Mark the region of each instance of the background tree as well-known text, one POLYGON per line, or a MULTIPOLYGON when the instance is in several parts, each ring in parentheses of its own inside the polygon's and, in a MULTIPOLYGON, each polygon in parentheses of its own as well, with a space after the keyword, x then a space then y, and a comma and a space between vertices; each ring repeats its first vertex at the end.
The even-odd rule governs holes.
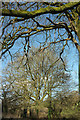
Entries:
MULTIPOLYGON (((56 60, 57 60, 56 52, 52 49, 54 48, 46 49, 45 51, 38 54, 37 51, 38 48, 34 48, 29 51, 29 55, 28 57, 29 61, 27 60, 26 62, 26 57, 24 58, 24 63, 27 62, 26 67, 22 63, 23 61, 21 61, 23 57, 23 56, 18 55, 19 58, 18 59, 17 58, 18 62, 13 62, 13 64, 9 63, 7 67, 4 71, 3 78, 3 89, 4 91, 4 88, 8 95, 6 97, 8 99, 8 103, 10 103, 9 107, 10 111, 13 110, 30 108, 32 109, 36 109, 37 115, 38 117, 39 110, 41 110, 44 106, 45 108, 44 103, 47 98, 48 100, 48 107, 47 105, 49 112, 48 116, 50 119, 52 115, 53 115, 51 111, 53 111, 52 106, 52 99, 57 91, 61 90, 61 87, 64 87, 65 84, 67 87, 69 80, 70 82, 70 74, 69 76, 66 72, 65 74, 63 63, 62 65, 61 61, 57 62, 56 60), (33 56, 31 55, 34 54, 33 56), (53 62, 54 60, 54 64, 53 62), (14 106, 15 104, 15 108, 14 106)), ((3 99, 6 100, 5 98, 3 99)), ((3 105, 4 107, 4 104, 3 105)))

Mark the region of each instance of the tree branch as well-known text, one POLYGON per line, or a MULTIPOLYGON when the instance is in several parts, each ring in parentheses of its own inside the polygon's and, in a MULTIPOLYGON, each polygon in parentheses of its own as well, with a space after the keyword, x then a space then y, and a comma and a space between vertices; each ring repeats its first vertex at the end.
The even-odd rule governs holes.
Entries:
MULTIPOLYGON (((20 17, 27 18, 25 19, 33 18, 40 15, 50 13, 55 14, 64 12, 77 6, 80 5, 80 1, 78 2, 70 2, 66 4, 59 7, 51 7, 49 6, 45 8, 41 8, 41 9, 30 12, 28 11, 14 10, 2 9, 2 15, 5 16, 9 16, 20 17)), ((0 10, 1 12, 1 8, 0 10)))

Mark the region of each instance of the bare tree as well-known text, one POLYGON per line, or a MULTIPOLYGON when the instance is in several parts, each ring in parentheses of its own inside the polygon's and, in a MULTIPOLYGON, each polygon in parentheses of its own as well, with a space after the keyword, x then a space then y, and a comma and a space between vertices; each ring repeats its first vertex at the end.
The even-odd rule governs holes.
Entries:
MULTIPOLYGON (((65 73, 63 64, 59 60, 57 63, 57 57, 54 50, 50 48, 51 49, 45 50, 45 51, 38 54, 39 53, 36 53, 38 48, 34 49, 32 49, 29 51, 29 55, 28 57, 29 61, 27 61, 26 66, 21 63, 23 56, 19 56, 18 61, 19 62, 13 62, 13 64, 9 63, 9 64, 5 71, 4 70, 3 83, 3 91, 5 90, 7 93, 7 95, 5 99, 4 97, 5 101, 7 97, 8 101, 9 102, 10 102, 12 106, 9 105, 10 108, 12 109, 21 109, 23 106, 24 110, 26 108, 35 108, 37 112, 37 116, 38 115, 40 108, 41 110, 44 106, 43 105, 44 101, 48 98, 48 103, 51 102, 51 105, 52 103, 52 98, 54 93, 55 95, 56 89, 59 90, 60 90, 63 85, 64 87, 64 83, 67 87, 67 83, 68 83, 70 79, 70 75, 69 75, 65 73), (17 107, 15 108, 14 105, 17 104, 17 107), (34 56, 31 55, 34 54, 34 56), (54 64, 53 62, 54 60, 54 64)), ((52 105, 51 106, 50 103, 48 107, 49 111, 52 110, 52 105)), ((26 56, 24 59, 24 64, 26 60, 26 56)))

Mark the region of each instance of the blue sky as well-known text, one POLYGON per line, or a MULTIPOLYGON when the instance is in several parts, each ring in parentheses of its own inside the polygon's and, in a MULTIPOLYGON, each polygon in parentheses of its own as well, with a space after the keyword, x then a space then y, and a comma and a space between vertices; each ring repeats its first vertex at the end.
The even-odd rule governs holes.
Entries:
MULTIPOLYGON (((77 84, 78 82, 78 62, 79 64, 78 57, 78 51, 77 51, 75 46, 73 46, 75 45, 71 43, 73 42, 69 43, 69 47, 71 48, 66 48, 64 54, 63 52, 63 56, 66 56, 67 63, 69 70, 72 70, 70 72, 72 76, 72 80, 76 82, 77 84)), ((36 46, 36 47, 40 45, 37 41, 36 43, 36 39, 38 41, 44 41, 45 39, 45 33, 44 35, 40 35, 40 32, 38 36, 38 33, 37 35, 33 35, 31 38, 30 36, 31 46, 36 46)), ((24 39, 20 39, 20 38, 15 42, 15 46, 14 44, 13 49, 12 47, 10 51, 12 52, 10 53, 15 53, 15 51, 16 51, 20 48, 22 49, 19 51, 23 52, 23 47, 25 46, 22 46, 21 41, 25 42, 24 41, 24 39)), ((0 71, 2 71, 3 67, 4 69, 5 67, 6 66, 9 61, 10 63, 10 58, 11 60, 10 56, 7 56, 7 59, 3 58, 6 60, 2 61, 2 63, 0 63, 2 67, 1 67, 0 71)), ((51 41, 53 41, 54 40, 54 35, 52 31, 51 36, 51 41)), ((60 31, 62 32, 63 35, 64 30, 60 31)), ((53 18, 54 19, 52 15, 51 14, 51 18, 53 18)), ((57 34, 55 36, 56 37, 59 35, 57 34)), ((49 15, 44 15, 47 16, 49 15)), ((43 17, 42 19, 44 19, 43 17)), ((8 55, 7 53, 6 55, 8 55)), ((1 72, 0 73, 1 75, 1 72)), ((78 90, 78 87, 77 88, 78 90)))
MULTIPOLYGON (((72 79, 77 85, 78 83, 78 51, 77 51, 75 46, 73 45, 75 44, 70 43, 70 48, 65 49, 64 54, 63 52, 63 56, 66 56, 68 68, 70 71, 72 79)), ((13 48, 11 48, 11 52, 13 53, 18 50, 18 48, 22 47, 21 51, 23 52, 23 46, 21 45, 20 38, 15 44, 13 48)), ((30 38, 30 40, 35 41, 35 42, 30 43, 32 44, 32 45, 37 47, 38 45, 39 47, 39 43, 36 43, 36 40, 37 39, 41 40, 44 38, 40 35, 36 36, 34 36, 30 38)), ((0 69, 1 71, 4 67, 5 69, 5 65, 6 66, 9 61, 10 63, 11 58, 9 57, 11 56, 7 57, 7 60, 5 60, 1 63, 2 65, 1 69, 0 69)), ((74 89, 78 90, 78 86, 74 89)))

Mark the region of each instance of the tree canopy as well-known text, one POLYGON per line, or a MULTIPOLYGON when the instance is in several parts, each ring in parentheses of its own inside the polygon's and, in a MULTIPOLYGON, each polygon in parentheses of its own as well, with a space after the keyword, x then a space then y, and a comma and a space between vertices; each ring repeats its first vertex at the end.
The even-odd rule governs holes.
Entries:
MULTIPOLYGON (((18 38, 22 38, 31 36, 38 33, 39 32, 51 30, 56 29, 62 29, 66 31, 67 35, 67 37, 63 39, 60 39, 60 41, 56 41, 49 44, 49 45, 54 44, 61 41, 72 41, 75 45, 80 52, 80 49, 79 44, 77 40, 77 39, 74 38, 74 34, 78 36, 78 39, 80 39, 80 34, 79 36, 80 30, 79 28, 80 24, 80 6, 80 2, 69 2, 65 3, 59 2, 52 3, 46 2, 30 2, 21 3, 17 2, 13 3, 2 2, 2 16, 5 16, 1 18, 2 24, 2 32, 1 36, 2 40, 1 44, 2 46, 1 50, 2 52, 1 56, 5 54, 14 44, 17 39, 18 41, 18 38), (45 23, 42 22, 42 16, 44 16, 45 23), (49 18, 49 13, 52 16, 50 17, 49 18), (8 21, 4 21, 7 19, 8 19, 8 21), (23 23, 26 25, 25 27, 23 24, 23 23), (11 28, 11 31, 8 30, 11 28), (32 25, 29 24, 31 23, 32 25), (54 18, 55 16, 55 20, 54 18), (66 20, 67 18, 67 22, 66 20), (7 16, 9 17, 6 17, 7 16), (9 31, 6 31, 7 30, 9 31)), ((65 47, 67 44, 66 42, 65 47)), ((60 32, 59 35, 60 37, 60 32)), ((39 42, 41 41, 40 39, 39 42)))

